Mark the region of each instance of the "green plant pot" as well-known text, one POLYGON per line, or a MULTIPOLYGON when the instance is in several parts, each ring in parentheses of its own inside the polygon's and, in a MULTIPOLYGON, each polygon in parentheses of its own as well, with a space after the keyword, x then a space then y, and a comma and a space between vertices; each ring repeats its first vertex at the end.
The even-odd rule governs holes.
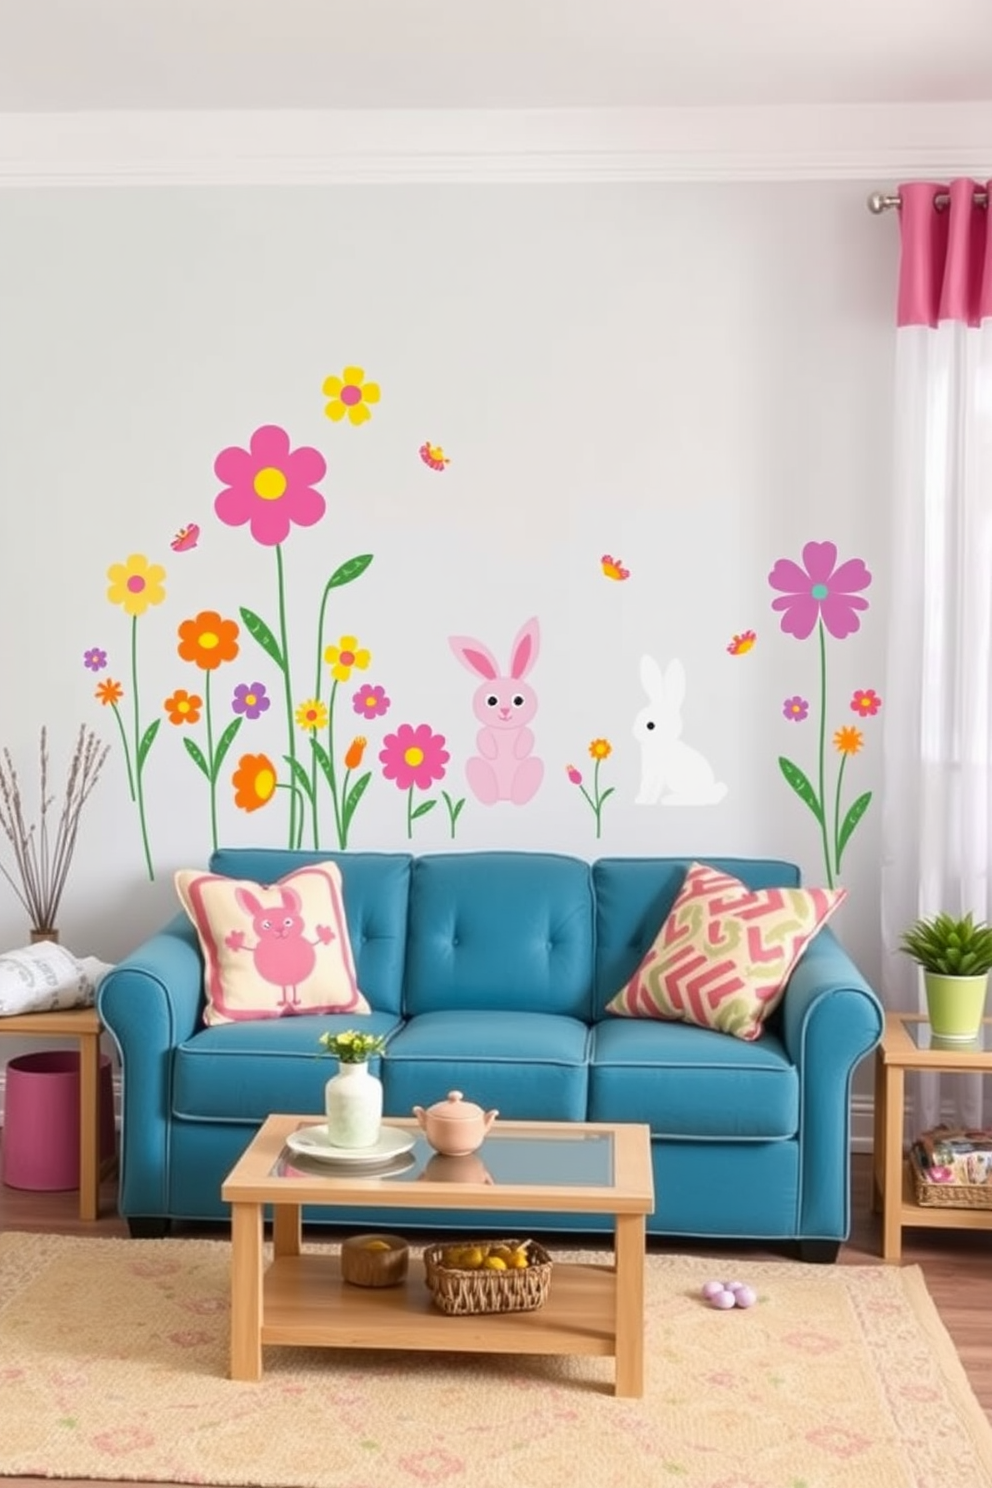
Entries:
POLYGON ((942 1039, 958 1041, 974 1040, 979 1033, 984 1013, 989 974, 959 977, 923 972, 929 1020, 933 1034, 942 1039))

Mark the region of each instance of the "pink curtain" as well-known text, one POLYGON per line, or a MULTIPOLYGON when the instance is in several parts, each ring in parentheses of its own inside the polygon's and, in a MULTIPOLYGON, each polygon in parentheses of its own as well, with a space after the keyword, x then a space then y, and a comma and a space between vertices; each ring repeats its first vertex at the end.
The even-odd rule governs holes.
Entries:
POLYGON ((900 265, 897 318, 899 327, 924 324, 935 328, 941 321, 956 320, 973 327, 992 314, 992 234, 987 206, 976 204, 976 194, 984 193, 987 201, 990 184, 961 178, 946 186, 922 182, 907 183, 899 187, 902 254, 900 265), (937 198, 946 199, 946 205, 938 205, 937 198))

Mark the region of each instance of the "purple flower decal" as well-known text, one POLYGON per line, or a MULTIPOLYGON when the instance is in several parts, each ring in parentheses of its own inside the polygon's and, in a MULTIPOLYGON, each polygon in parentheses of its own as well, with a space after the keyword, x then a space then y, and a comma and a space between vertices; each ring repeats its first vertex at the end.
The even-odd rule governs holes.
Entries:
POLYGON ((819 619, 832 636, 841 640, 861 627, 858 612, 868 608, 868 601, 857 594, 871 583, 871 575, 861 559, 851 559, 836 567, 837 551, 835 544, 810 542, 803 547, 802 557, 805 568, 786 558, 778 559, 769 575, 769 584, 782 594, 772 602, 772 609, 782 612, 781 629, 801 640, 811 635, 819 619))
POLYGON ((358 688, 353 695, 352 704, 354 712, 369 720, 386 714, 391 704, 391 699, 386 695, 383 686, 377 686, 365 685, 358 688))
POLYGON ((235 713, 243 715, 250 720, 256 720, 272 705, 265 686, 259 682, 253 682, 249 684, 238 684, 235 688, 231 707, 235 713))
POLYGON ((796 722, 804 721, 808 717, 809 705, 807 700, 797 695, 786 699, 783 704, 783 714, 786 719, 796 722))
POLYGON ((84 666, 94 672, 98 672, 104 669, 107 664, 107 652, 102 649, 95 647, 85 651, 83 658, 84 666))

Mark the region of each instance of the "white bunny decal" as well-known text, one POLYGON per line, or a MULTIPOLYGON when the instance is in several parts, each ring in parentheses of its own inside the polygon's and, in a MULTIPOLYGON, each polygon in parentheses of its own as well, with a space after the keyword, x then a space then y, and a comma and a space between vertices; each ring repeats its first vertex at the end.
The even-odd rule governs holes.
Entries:
POLYGON ((650 655, 642 655, 640 663, 640 679, 649 701, 638 713, 633 726, 633 735, 641 744, 641 778, 636 804, 695 805, 716 804, 726 796, 727 784, 716 780, 712 767, 700 752, 681 741, 682 725, 681 709, 685 693, 685 672, 681 660, 672 659, 663 673, 656 660, 650 655))
POLYGON ((482 725, 477 734, 478 755, 467 760, 466 776, 470 790, 482 804, 491 805, 504 799, 518 806, 530 801, 540 786, 544 771, 543 761, 533 756, 534 736, 528 725, 537 711, 537 695, 525 679, 536 661, 539 647, 539 627, 536 617, 523 624, 513 643, 508 673, 503 673, 492 652, 484 643, 466 635, 449 636, 450 647, 465 669, 484 679, 474 694, 473 707, 475 715, 482 725))

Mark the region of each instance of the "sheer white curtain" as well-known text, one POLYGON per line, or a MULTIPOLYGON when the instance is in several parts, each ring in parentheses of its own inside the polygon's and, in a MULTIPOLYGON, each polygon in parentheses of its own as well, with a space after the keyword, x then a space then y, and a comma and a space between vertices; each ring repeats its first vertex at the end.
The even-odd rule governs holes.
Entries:
MULTIPOLYGON (((922 983, 916 966, 897 950, 899 936, 914 918, 942 910, 992 919, 992 378, 992 246, 986 185, 959 179, 944 186, 918 182, 900 187, 901 256, 896 349, 895 471, 892 519, 892 580, 885 697, 882 890, 883 1000, 893 1010, 922 1010, 922 983)), ((926 1075, 914 1083, 912 1123, 917 1130, 937 1124, 950 1102, 953 1120, 969 1125, 992 1125, 992 1099, 983 1096, 982 1076, 926 1075)))

